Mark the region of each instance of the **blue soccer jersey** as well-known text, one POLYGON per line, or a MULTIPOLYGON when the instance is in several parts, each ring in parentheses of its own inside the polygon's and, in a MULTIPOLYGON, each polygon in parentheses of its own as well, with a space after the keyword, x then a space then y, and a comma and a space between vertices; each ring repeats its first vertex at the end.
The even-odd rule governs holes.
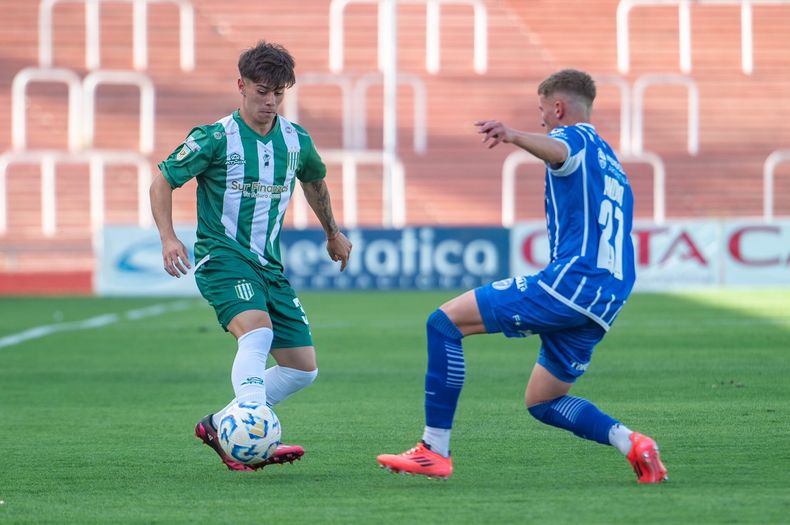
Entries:
POLYGON ((608 331, 631 291, 635 281, 634 251, 631 235, 633 215, 633 194, 625 173, 612 149, 597 133, 593 125, 582 123, 553 129, 549 136, 566 144, 569 154, 562 166, 547 166, 545 181, 545 199, 550 256, 550 263, 537 276, 541 287, 554 298, 592 319, 608 331))

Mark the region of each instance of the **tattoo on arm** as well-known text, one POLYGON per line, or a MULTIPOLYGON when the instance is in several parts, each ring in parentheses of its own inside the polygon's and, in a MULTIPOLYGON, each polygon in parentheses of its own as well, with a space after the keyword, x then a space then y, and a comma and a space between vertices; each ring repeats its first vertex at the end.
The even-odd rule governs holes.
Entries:
POLYGON ((308 203, 325 229, 330 233, 338 231, 338 227, 335 221, 332 210, 330 196, 325 181, 322 179, 320 180, 308 182, 303 184, 304 193, 308 203))

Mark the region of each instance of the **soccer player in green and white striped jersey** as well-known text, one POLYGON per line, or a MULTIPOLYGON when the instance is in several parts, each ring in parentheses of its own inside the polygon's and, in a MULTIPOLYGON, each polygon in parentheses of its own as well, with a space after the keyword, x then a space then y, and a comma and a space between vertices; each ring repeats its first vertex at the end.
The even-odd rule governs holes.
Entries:
POLYGON ((306 199, 326 232, 328 254, 344 270, 351 252, 351 244, 335 222, 328 190, 324 180, 326 169, 307 131, 277 114, 286 90, 295 84, 293 57, 282 46, 262 41, 241 54, 239 61, 241 108, 213 124, 196 127, 166 160, 159 164, 161 174, 154 179, 150 192, 153 215, 160 233, 165 272, 178 278, 191 267, 184 244, 176 237, 172 222, 172 191, 193 178, 197 178, 197 241, 195 245, 195 279, 201 293, 215 309, 219 323, 237 339, 238 348, 233 364, 231 378, 236 398, 223 409, 200 420, 195 429, 196 435, 214 450, 231 470, 253 470, 272 463, 293 462, 305 453, 300 446, 280 445, 272 458, 254 468, 230 458, 217 443, 216 427, 223 412, 236 401, 275 404, 312 383, 317 375, 316 357, 307 316, 283 272, 279 242, 284 216, 297 179, 301 182, 306 199), (270 352, 278 366, 265 367, 270 352))

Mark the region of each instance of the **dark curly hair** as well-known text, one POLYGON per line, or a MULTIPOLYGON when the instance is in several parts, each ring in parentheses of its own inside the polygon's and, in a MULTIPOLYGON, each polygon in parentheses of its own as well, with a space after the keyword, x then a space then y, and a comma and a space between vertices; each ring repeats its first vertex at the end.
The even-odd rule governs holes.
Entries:
POLYGON ((272 88, 290 88, 296 83, 294 71, 295 63, 293 58, 283 46, 261 40, 255 46, 244 51, 239 57, 238 68, 241 77, 257 83, 262 83, 272 88))

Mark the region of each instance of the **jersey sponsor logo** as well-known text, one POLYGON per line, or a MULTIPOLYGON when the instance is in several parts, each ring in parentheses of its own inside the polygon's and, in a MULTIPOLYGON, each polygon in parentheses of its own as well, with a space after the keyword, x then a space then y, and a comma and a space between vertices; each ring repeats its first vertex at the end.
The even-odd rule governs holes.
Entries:
POLYGON ((235 152, 227 156, 226 165, 244 165, 246 161, 242 158, 240 154, 235 152))
POLYGON ((242 300, 249 301, 254 295, 254 290, 249 282, 243 280, 238 282, 235 286, 235 291, 238 298, 242 300))
POLYGON ((231 182, 231 189, 233 190, 242 192, 243 197, 256 198, 261 198, 280 199, 283 193, 288 193, 289 187, 285 185, 278 185, 264 184, 259 182, 245 183, 235 180, 231 182))

